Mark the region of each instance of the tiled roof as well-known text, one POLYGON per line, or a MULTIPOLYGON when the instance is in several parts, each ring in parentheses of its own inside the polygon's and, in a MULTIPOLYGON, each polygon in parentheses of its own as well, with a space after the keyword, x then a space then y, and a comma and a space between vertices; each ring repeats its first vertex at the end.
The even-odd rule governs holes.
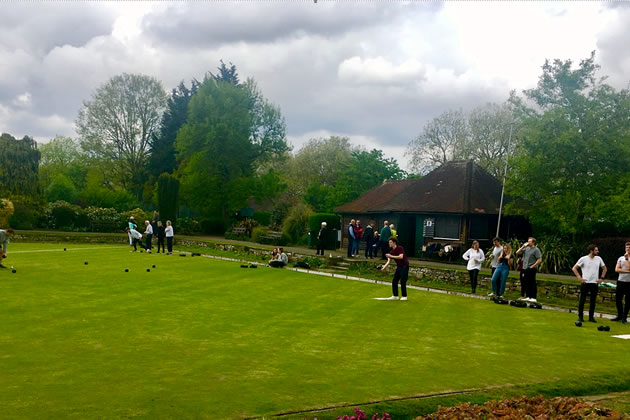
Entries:
POLYGON ((481 214, 497 214, 500 202, 501 184, 497 179, 472 161, 453 161, 445 164, 419 179, 387 182, 374 188, 355 200, 337 208, 335 212, 342 213, 399 212, 481 214))

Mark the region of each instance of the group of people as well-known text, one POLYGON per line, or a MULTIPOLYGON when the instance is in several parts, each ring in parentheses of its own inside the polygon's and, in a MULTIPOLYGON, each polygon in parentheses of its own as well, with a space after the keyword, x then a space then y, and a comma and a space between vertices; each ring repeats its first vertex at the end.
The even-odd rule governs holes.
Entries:
POLYGON ((361 225, 360 220, 351 219, 348 228, 348 249, 347 256, 350 258, 359 256, 361 242, 365 241, 365 258, 377 258, 379 250, 381 251, 381 257, 383 260, 387 258, 386 255, 390 249, 389 238, 397 238, 397 232, 393 223, 391 225, 387 220, 379 232, 376 228, 374 223, 368 224, 364 229, 361 225))
POLYGON ((272 252, 272 258, 268 261, 269 266, 276 268, 281 268, 285 267, 288 263, 288 257, 281 246, 278 248, 274 248, 272 252))
POLYGON ((130 246, 133 246, 134 250, 130 252, 136 252, 138 244, 148 253, 152 253, 152 243, 154 235, 157 239, 157 253, 160 253, 160 249, 168 255, 172 254, 174 231, 170 220, 166 221, 165 227, 159 219, 158 211, 154 211, 152 223, 147 220, 144 222, 145 226, 144 232, 145 240, 144 245, 142 242, 143 235, 137 229, 137 225, 132 215, 129 219, 126 230, 129 237, 130 246), (165 247, 165 239, 166 241, 166 250, 165 247))
MULTIPOLYGON (((521 290, 521 296, 519 300, 530 303, 537 303, 537 289, 536 278, 537 268, 542 262, 542 254, 540 250, 536 245, 536 238, 530 237, 527 242, 516 251, 516 255, 521 256, 522 267, 520 272, 521 290)), ((503 298, 510 266, 513 262, 514 254, 510 244, 501 245, 501 238, 495 237, 493 241, 491 268, 492 273, 491 282, 492 292, 488 295, 491 297, 503 298)), ((480 271, 482 263, 485 259, 485 254, 481 248, 479 242, 475 240, 472 245, 461 257, 467 261, 467 268, 469 275, 471 285, 472 293, 476 293, 476 289, 478 284, 478 275, 480 271)))
MULTIPOLYGON (((588 322, 595 322, 594 313, 599 286, 606 276, 607 268, 605 264, 599 255, 599 250, 596 245, 592 244, 588 246, 588 254, 580 258, 573 267, 572 270, 581 283, 580 288, 580 296, 578 310, 578 322, 584 322, 583 312, 587 296, 590 296, 589 313, 588 322)), ((618 274, 618 278, 616 286, 616 302, 617 316, 611 320, 627 324, 628 313, 630 310, 630 242, 625 242, 625 253, 617 259, 615 270, 618 274)))

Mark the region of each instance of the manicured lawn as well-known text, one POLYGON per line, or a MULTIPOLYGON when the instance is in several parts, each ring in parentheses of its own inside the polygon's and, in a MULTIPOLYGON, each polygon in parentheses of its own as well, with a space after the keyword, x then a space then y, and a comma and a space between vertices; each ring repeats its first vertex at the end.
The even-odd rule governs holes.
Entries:
POLYGON ((375 301, 371 298, 391 295, 390 287, 268 268, 242 269, 238 263, 202 258, 129 253, 129 247, 104 245, 11 244, 5 265, 14 265, 18 271, 0 270, 0 418, 234 418, 454 390, 547 383, 551 388, 577 382, 588 383, 601 376, 627 378, 630 368, 627 359, 630 342, 609 337, 613 333, 630 334, 630 326, 612 325, 611 333, 598 332, 594 325, 574 328, 575 314, 515 308, 463 297, 411 291, 408 302, 375 301))

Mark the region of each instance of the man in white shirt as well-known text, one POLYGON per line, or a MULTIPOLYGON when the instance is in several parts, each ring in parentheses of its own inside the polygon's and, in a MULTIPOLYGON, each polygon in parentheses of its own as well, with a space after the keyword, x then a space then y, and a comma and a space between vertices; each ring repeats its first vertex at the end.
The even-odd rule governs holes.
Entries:
POLYGON ((598 255, 599 252, 598 247, 592 244, 587 247, 589 254, 580 258, 572 269, 577 278, 581 281, 580 295, 578 313, 580 322, 583 322, 583 312, 587 294, 591 295, 589 310, 589 322, 596 322, 594 318, 594 313, 599 283, 601 283, 606 274, 607 269, 603 261, 598 255), (600 268, 602 268, 602 273, 600 277, 600 268), (578 268, 582 269, 580 275, 578 268))
POLYGON ((7 251, 8 247, 9 239, 14 236, 14 230, 10 228, 5 230, 0 229, 0 268, 7 268, 2 264, 2 260, 7 257, 7 251))
POLYGON ((617 317, 613 318, 612 321, 620 321, 625 324, 627 320, 628 313, 630 309, 630 242, 625 242, 625 254, 618 258, 615 270, 619 275, 616 287, 616 295, 617 317), (625 308, 623 304, 624 296, 625 298, 625 308))

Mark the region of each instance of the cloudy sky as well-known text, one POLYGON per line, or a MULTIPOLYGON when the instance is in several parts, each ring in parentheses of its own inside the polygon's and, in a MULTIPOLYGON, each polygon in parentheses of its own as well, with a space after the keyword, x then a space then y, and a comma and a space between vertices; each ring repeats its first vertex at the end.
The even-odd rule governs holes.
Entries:
POLYGON ((545 58, 584 59, 594 49, 603 74, 614 87, 626 88, 630 79, 630 2, 529 2, 341 1, 215 1, 196 2, 23 2, 0 1, 0 131, 19 137, 29 135, 44 143, 59 134, 75 137, 74 122, 82 102, 110 77, 123 72, 144 73, 160 79, 168 92, 182 80, 201 79, 207 71, 215 71, 220 59, 235 64, 242 78, 254 77, 267 98, 280 107, 287 122, 289 140, 297 150, 308 138, 347 134, 355 144, 380 148, 406 168, 405 149, 409 141, 420 132, 425 122, 450 108, 467 110, 488 102, 502 102, 512 89, 521 90, 535 85, 545 58))

